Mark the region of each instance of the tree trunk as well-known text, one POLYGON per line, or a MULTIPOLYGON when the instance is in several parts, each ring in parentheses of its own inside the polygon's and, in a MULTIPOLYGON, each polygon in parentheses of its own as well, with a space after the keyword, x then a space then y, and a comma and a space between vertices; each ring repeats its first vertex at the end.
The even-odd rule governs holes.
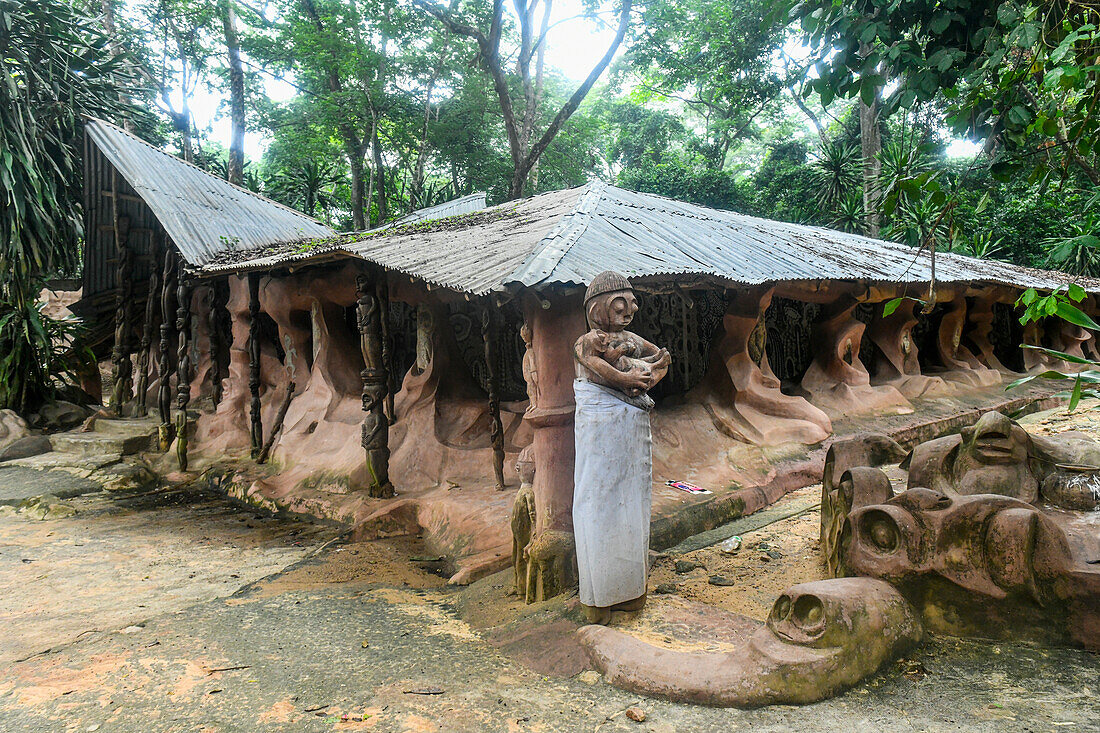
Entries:
POLYGON ((376 178, 376 185, 379 223, 383 223, 389 218, 388 201, 385 185, 385 170, 382 155, 381 144, 379 139, 377 114, 372 108, 372 114, 375 118, 372 128, 372 145, 374 174, 376 178))
POLYGON ((879 125, 878 102, 867 106, 861 99, 859 112, 860 124, 865 221, 864 234, 871 237, 879 237, 881 218, 879 207, 879 180, 881 172, 881 162, 879 156, 881 149, 881 139, 879 125))
MULTIPOLYGON (((367 229, 364 202, 363 171, 363 143, 353 128, 349 123, 345 122, 337 126, 348 159, 352 180, 351 192, 352 196, 351 204, 353 220, 353 228, 360 231, 367 229)), ((301 5, 306 14, 319 32, 324 33, 325 29, 313 0, 301 0, 301 5)), ((327 82, 330 92, 337 95, 343 91, 337 66, 334 58, 327 71, 327 82)))
POLYGON ((364 189, 364 180, 362 152, 358 139, 350 130, 350 126, 342 125, 341 127, 345 145, 345 151, 349 161, 349 167, 352 180, 351 193, 352 200, 353 230, 360 231, 367 229, 364 189))
POLYGON ((240 45, 236 25, 236 17, 232 0, 223 0, 223 10, 222 19, 229 64, 230 114, 232 127, 228 166, 228 182, 243 187, 245 116, 245 105, 244 74, 240 54, 240 45))
MULTIPOLYGON (((879 182, 881 171, 881 141, 879 108, 877 89, 875 99, 870 106, 865 104, 861 96, 859 107, 863 184, 863 194, 865 218, 864 235, 871 237, 879 237, 881 222, 879 182)), ((861 44, 861 54, 869 53, 870 47, 866 44, 861 44)))
MULTIPOLYGON (((117 59, 122 53, 117 36, 117 28, 115 20, 114 0, 101 0, 101 8, 103 15, 103 23, 109 37, 109 47, 112 59, 117 59)), ((128 115, 122 119, 123 129, 132 133, 134 129, 132 119, 128 115)), ((121 90, 117 96, 124 106, 130 106, 131 102, 129 95, 121 90)))

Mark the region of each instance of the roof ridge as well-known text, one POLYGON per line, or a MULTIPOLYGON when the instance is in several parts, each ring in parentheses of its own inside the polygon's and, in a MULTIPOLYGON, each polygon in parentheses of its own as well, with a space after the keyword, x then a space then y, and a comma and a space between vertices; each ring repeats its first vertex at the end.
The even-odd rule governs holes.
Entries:
POLYGON ((159 148, 131 132, 109 122, 90 115, 84 115, 85 124, 92 123, 103 125, 131 138, 158 153, 167 157, 183 165, 188 166, 210 178, 260 200, 281 208, 297 216, 322 226, 328 226, 321 222, 295 209, 255 192, 214 175, 194 164, 159 148))
POLYGON ((589 219, 596 206, 606 193, 609 185, 597 179, 585 184, 572 211, 562 216, 558 223, 540 240, 539 244, 517 269, 502 280, 502 285, 512 282, 518 282, 527 286, 534 286, 549 276, 587 228, 589 219))

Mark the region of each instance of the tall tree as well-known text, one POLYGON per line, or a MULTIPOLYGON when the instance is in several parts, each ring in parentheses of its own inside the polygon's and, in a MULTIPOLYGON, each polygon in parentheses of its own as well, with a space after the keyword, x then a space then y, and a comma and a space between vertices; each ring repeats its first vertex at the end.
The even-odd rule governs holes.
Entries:
POLYGON ((1100 10, 1094 3, 1058 2, 1039 3, 1022 0, 983 0, 965 3, 946 3, 935 0, 861 0, 839 3, 828 0, 803 0, 793 10, 809 40, 821 51, 820 75, 812 84, 826 103, 835 96, 862 96, 869 104, 884 83, 887 68, 894 83, 881 101, 884 114, 941 96, 946 102, 944 120, 954 133, 984 139, 996 173, 1027 169, 1039 176, 1066 175, 1072 166, 1081 171, 1093 185, 1100 185, 1100 116, 1095 114, 1100 92, 1100 10))
POLYGON ((244 77, 234 0, 221 0, 221 18, 226 48, 229 72, 231 135, 227 178, 229 182, 241 186, 244 181, 245 94, 244 77))
POLYGON ((423 0, 414 0, 415 4, 443 23, 451 32, 474 40, 478 47, 477 61, 491 78, 504 121, 513 168, 508 191, 508 199, 522 198, 528 183, 528 176, 563 125, 576 110, 613 59, 629 28, 632 0, 622 0, 616 34, 604 55, 594 66, 586 78, 561 107, 538 139, 532 145, 534 121, 537 116, 542 84, 542 48, 546 41, 551 0, 515 0, 521 39, 517 57, 516 70, 523 92, 523 100, 518 115, 502 59, 501 46, 505 23, 503 0, 493 0, 488 30, 484 31, 472 23, 459 20, 447 10, 423 0), (535 53, 539 54, 532 76, 532 60, 535 53), (542 2, 542 15, 537 11, 542 2))
POLYGON ((679 100, 701 117, 704 123, 704 143, 702 150, 707 166, 713 170, 722 170, 731 147, 751 129, 753 122, 787 86, 777 59, 786 35, 787 19, 776 12, 777 4, 772 0, 647 0, 643 15, 643 21, 630 44, 630 57, 641 88, 661 97, 679 100))

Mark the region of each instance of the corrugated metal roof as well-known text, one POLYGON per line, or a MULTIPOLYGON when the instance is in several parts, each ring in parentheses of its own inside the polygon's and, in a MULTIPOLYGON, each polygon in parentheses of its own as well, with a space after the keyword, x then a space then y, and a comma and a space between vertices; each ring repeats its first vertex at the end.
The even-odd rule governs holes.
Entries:
POLYGON ((421 221, 434 220, 471 213, 485 209, 486 205, 487 193, 479 192, 448 201, 437 205, 416 210, 398 219, 372 231, 397 227, 421 221))
POLYGON ((335 235, 333 230, 294 210, 227 182, 154 147, 121 129, 101 120, 87 119, 86 132, 103 154, 152 210, 185 259, 192 265, 202 266, 222 252, 260 249, 273 244, 335 235))
POLYGON ((305 249, 296 246, 274 247, 256 256, 212 264, 202 269, 209 273, 264 268, 290 262, 341 256, 357 257, 442 287, 481 295, 501 287, 503 278, 516 270, 551 233, 552 228, 573 211, 585 188, 574 188, 507 203, 465 215, 439 220, 429 226, 416 223, 376 230, 363 235, 343 234, 305 249))
MULTIPOLYGON (((638 193, 599 183, 588 185, 578 205, 516 271, 502 277, 501 282, 535 286, 557 283, 589 284, 595 275, 611 267, 629 277, 672 275, 709 275, 744 284, 823 279, 902 283, 928 282, 931 276, 929 255, 905 245, 818 227, 784 223, 698 206, 651 194, 638 193)), ((1021 287, 1053 288, 1069 279, 1065 274, 1022 268, 1007 263, 937 252, 936 280, 940 282, 995 282, 1021 287)), ((1098 291, 1100 283, 1090 280, 1082 284, 1098 291)))
MULTIPOLYGON (((205 268, 209 271, 262 267, 323 256, 355 256, 446 288, 479 295, 516 285, 539 287, 557 284, 587 285, 600 272, 613 268, 632 278, 671 276, 709 276, 734 283, 749 284, 814 280, 843 280, 879 283, 928 283, 931 273, 928 253, 897 243, 816 227, 778 222, 700 206, 594 182, 581 187, 539 195, 406 232, 396 227, 385 233, 341 236, 307 251, 269 252, 262 258, 205 268)), ((946 284, 975 282, 1050 289, 1074 280, 1089 292, 1100 292, 1100 281, 953 254, 937 253, 936 281, 946 284)))

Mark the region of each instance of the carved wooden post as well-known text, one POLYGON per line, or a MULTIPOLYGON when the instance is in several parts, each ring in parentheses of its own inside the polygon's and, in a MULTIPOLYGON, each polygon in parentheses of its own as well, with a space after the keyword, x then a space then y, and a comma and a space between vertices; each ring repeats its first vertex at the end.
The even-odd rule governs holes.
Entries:
POLYGON ((380 335, 381 341, 381 365, 387 376, 387 388, 384 403, 384 409, 388 424, 392 425, 396 419, 394 408, 394 396, 398 390, 397 375, 392 363, 392 344, 389 319, 390 313, 388 280, 385 270, 379 269, 375 281, 375 290, 379 308, 380 335))
POLYGON ((177 353, 177 392, 176 441, 178 463, 181 471, 187 471, 187 450, 188 446, 187 425, 187 409, 190 393, 190 361, 188 343, 190 331, 191 287, 189 277, 181 266, 178 276, 176 327, 178 344, 177 353))
POLYGON ((210 374, 212 382, 211 387, 211 394, 212 402, 215 407, 220 403, 223 392, 221 365, 223 350, 227 345, 223 335, 222 323, 226 320, 228 299, 229 295, 227 283, 224 279, 218 279, 211 282, 210 286, 212 291, 210 311, 207 315, 207 323, 210 345, 210 357, 211 363, 210 374))
POLYGON ((153 331, 155 327, 157 301, 159 294, 159 253, 163 246, 163 241, 159 246, 154 248, 150 262, 150 275, 147 291, 145 316, 138 358, 136 388, 136 412, 138 416, 144 416, 148 414, 147 405, 148 375, 153 331))
POLYGON ((259 317, 260 313, 259 292, 260 275, 256 272, 249 272, 248 277, 249 301, 249 313, 250 317, 248 342, 249 364, 250 417, 251 429, 250 437, 251 457, 255 460, 262 449, 263 439, 260 393, 260 363, 261 353, 259 317))
POLYGON ((116 271, 116 304, 114 344, 112 354, 113 371, 112 378, 111 409, 115 414, 122 415, 123 405, 131 399, 133 368, 130 351, 131 306, 133 297, 133 253, 129 246, 130 221, 128 217, 118 215, 117 180, 114 185, 115 194, 113 198, 114 220, 114 232, 116 247, 117 266, 116 271))
POLYGON ((505 454, 504 447, 504 433, 500 415, 500 390, 498 370, 499 349, 498 349, 501 325, 500 308, 489 300, 482 309, 482 329, 485 355, 489 412, 491 431, 491 441, 494 457, 494 469, 498 490, 505 490, 504 467, 505 454))
MULTIPOLYGON (((367 274, 361 274, 356 277, 357 291, 357 323, 360 333, 364 367, 361 373, 362 381, 362 404, 365 415, 362 426, 362 443, 366 452, 367 468, 370 478, 369 494, 373 497, 384 498, 394 496, 394 489, 388 475, 389 450, 388 443, 389 423, 385 413, 385 401, 388 390, 389 378, 383 358, 383 344, 381 303, 376 285, 367 274)), ((376 279, 385 276, 375 273, 376 279)))
POLYGON ((528 603, 549 598, 562 592, 576 582, 576 563, 572 516, 575 453, 573 380, 575 376, 573 346, 577 338, 586 331, 582 299, 545 292, 541 298, 532 297, 524 301, 524 315, 530 330, 533 365, 538 381, 537 402, 524 416, 533 429, 532 449, 535 466, 533 486, 536 519, 534 532, 528 550, 528 586, 525 594, 528 603))
POLYGON ((159 383, 158 388, 158 410, 161 423, 158 430, 159 447, 162 452, 167 452, 171 439, 171 397, 169 372, 170 368, 170 345, 171 331, 174 323, 173 302, 176 272, 176 258, 175 253, 170 244, 166 247, 161 292, 161 316, 158 370, 159 383))

